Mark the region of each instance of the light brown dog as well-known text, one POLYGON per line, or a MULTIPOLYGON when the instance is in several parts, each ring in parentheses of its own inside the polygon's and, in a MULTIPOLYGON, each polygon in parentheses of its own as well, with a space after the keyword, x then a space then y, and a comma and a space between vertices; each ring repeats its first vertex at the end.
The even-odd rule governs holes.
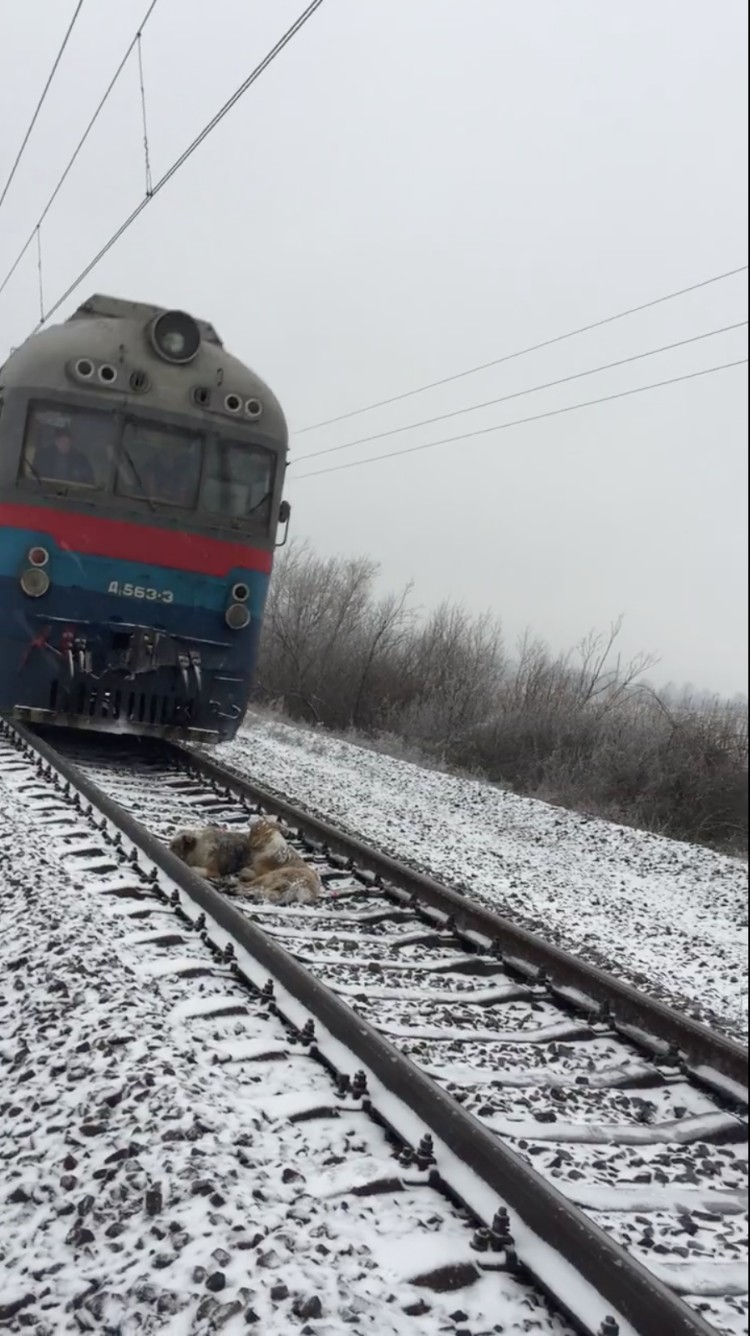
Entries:
POLYGON ((237 891, 242 894, 282 905, 297 903, 315 903, 323 889, 318 874, 286 841, 274 820, 263 817, 253 821, 248 831, 229 831, 208 827, 180 832, 170 842, 171 851, 199 874, 211 880, 219 880, 231 877, 238 877, 237 891))
POLYGON ((311 903, 318 900, 322 887, 318 873, 288 844, 274 820, 262 817, 251 824, 248 836, 251 863, 239 877, 249 894, 281 904, 298 903, 311 903))

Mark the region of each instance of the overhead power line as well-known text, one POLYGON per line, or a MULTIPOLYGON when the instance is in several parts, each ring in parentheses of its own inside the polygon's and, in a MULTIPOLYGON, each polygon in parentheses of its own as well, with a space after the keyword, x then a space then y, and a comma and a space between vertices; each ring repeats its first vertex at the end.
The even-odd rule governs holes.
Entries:
POLYGON ((11 170, 0 197, 0 209, 3 204, 30 137, 63 54, 83 5, 84 0, 79 0, 50 72, 11 170))
POLYGON ((324 0, 313 0, 304 10, 216 114, 203 128, 191 143, 173 163, 96 254, 63 293, 47 311, 44 322, 40 322, 34 329, 33 334, 54 314, 123 235, 137 218, 267 68, 322 4, 324 0))
POLYGON ((473 404, 413 423, 404 425, 336 446, 299 456, 296 462, 350 449, 358 445, 381 439, 442 421, 561 385, 697 342, 721 334, 748 326, 748 320, 743 320, 605 364, 497 397, 493 399, 473 404))
POLYGON ((700 370, 582 402, 553 409, 530 416, 490 426, 439 440, 353 461, 298 475, 295 481, 356 467, 409 454, 432 449, 442 445, 472 438, 569 413, 593 406, 632 396, 663 387, 703 377, 731 368, 747 364, 748 359, 744 358, 700 370))
POLYGON ((299 429, 293 434, 298 435, 321 428, 406 399, 554 345, 566 340, 675 299, 747 271, 749 265, 745 264, 640 304, 615 313, 611 315, 486 362, 401 393, 299 429))
POLYGON ((129 44, 86 128, 36 223, 0 285, 0 296, 4 290, 39 232, 41 226, 50 210, 113 90, 134 48, 138 45, 143 31, 158 1, 152 0, 137 30, 129 44))

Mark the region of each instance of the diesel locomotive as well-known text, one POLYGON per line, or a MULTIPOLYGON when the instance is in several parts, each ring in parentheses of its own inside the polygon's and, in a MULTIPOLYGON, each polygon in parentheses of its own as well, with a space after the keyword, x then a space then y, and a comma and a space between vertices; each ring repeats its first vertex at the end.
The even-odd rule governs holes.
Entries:
POLYGON ((226 351, 212 326, 183 312, 104 296, 93 296, 64 323, 44 329, 13 351, 0 370, 0 712, 24 722, 212 742, 232 737, 244 715, 251 687, 275 545, 286 538, 290 507, 282 498, 289 435, 281 406, 262 379, 226 351))

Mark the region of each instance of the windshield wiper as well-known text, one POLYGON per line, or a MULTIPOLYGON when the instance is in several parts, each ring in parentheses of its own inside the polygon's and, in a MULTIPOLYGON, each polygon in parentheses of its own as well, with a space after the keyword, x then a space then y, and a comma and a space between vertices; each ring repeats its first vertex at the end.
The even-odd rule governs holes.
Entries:
POLYGON ((30 471, 34 478, 41 487, 43 480, 34 467, 30 460, 26 459, 25 464, 26 469, 30 471))
POLYGON ((257 504, 250 509, 247 513, 248 516, 252 515, 271 498, 274 489, 269 489, 257 504))
POLYGON ((49 495, 51 491, 58 496, 66 496, 70 485, 64 479, 41 477, 29 459, 24 461, 25 467, 33 476, 39 486, 45 489, 45 495, 49 495))
POLYGON ((156 512, 156 508, 151 498, 147 493, 141 478, 130 453, 123 442, 121 448, 125 459, 130 467, 141 492, 141 499, 145 499, 152 512, 156 512))

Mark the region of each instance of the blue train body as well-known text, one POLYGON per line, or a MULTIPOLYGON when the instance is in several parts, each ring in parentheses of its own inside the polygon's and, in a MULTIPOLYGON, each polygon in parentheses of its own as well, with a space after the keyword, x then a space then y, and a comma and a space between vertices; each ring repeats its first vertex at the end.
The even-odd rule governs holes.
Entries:
POLYGON ((227 357, 212 330, 176 313, 181 330, 198 334, 191 358, 176 364, 161 355, 154 329, 165 312, 96 297, 67 324, 29 341, 0 370, 0 710, 29 721, 209 740, 231 736, 245 712, 257 656, 277 525, 289 515, 280 495, 286 457, 286 425, 276 401, 253 373, 227 357), (136 390, 113 401, 103 368, 136 390), (50 440, 55 432, 66 446, 63 465, 55 463, 50 440), (171 483, 162 465, 172 464, 171 483))

